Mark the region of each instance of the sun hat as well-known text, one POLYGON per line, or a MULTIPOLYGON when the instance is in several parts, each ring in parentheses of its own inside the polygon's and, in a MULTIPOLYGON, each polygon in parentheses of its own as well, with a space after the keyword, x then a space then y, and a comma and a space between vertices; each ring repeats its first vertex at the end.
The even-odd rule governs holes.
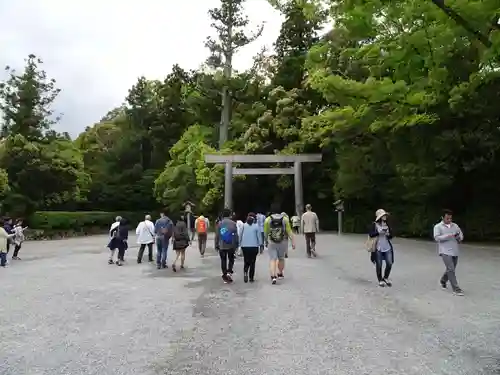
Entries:
POLYGON ((378 209, 375 214, 375 221, 381 220, 380 219, 384 216, 388 215, 390 214, 383 209, 378 209))

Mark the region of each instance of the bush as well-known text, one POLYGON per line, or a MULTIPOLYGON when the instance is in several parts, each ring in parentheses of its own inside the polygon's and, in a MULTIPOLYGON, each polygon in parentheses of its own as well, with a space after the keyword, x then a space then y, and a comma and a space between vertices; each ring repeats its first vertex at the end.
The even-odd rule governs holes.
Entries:
MULTIPOLYGON (((115 212, 93 211, 78 211, 74 212, 62 211, 36 211, 27 221, 27 225, 33 229, 47 231, 55 231, 96 232, 108 230, 110 226, 118 215, 124 217, 129 223, 131 229, 135 228, 138 223, 144 219, 145 213, 137 212, 115 212)), ((152 213, 153 219, 159 215, 152 213)))

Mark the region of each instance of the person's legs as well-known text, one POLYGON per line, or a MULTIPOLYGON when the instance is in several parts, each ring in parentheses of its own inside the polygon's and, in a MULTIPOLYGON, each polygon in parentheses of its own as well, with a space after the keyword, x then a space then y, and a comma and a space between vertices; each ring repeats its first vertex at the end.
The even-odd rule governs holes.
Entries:
POLYGON ((228 280, 227 271, 228 250, 224 250, 220 249, 219 252, 220 259, 221 261, 221 265, 222 277, 225 282, 229 281, 228 280))
POLYGON ((21 244, 15 244, 14 252, 12 258, 13 259, 18 259, 18 254, 20 250, 21 246, 21 244))
POLYGON ((376 273, 378 281, 380 286, 385 286, 385 283, 383 283, 382 272, 382 254, 380 251, 376 251, 375 254, 376 273))
POLYGON ((110 257, 108 263, 109 264, 114 264, 114 256, 116 252, 116 249, 110 249, 110 257))
POLYGON ((385 261, 385 265, 384 278, 383 278, 385 282, 388 286, 392 286, 392 283, 389 278, 391 271, 393 263, 393 254, 392 250, 387 252, 382 253, 382 255, 385 261))
POLYGON ((277 266, 278 270, 277 277, 281 279, 284 277, 285 259, 287 253, 288 247, 288 241, 283 241, 283 242, 277 245, 278 246, 277 251, 278 249, 278 261, 277 266))
POLYGON ((176 256, 172 264, 172 269, 175 273, 176 271, 176 264, 181 254, 180 250, 176 250, 176 256))
POLYGON ((316 233, 314 232, 312 233, 310 233, 310 246, 311 252, 314 257, 316 257, 316 233))
POLYGON ((251 251, 249 251, 253 248, 243 247, 242 248, 243 255, 244 261, 244 265, 243 270, 245 275, 247 274, 250 266, 250 255, 251 251))
POLYGON ((140 244, 140 245, 137 257, 137 263, 142 263, 143 255, 146 245, 144 244, 140 244))
POLYGON ((260 247, 260 251, 263 252, 264 248, 265 239, 265 235, 264 232, 261 232, 261 241, 262 245, 260 247))
POLYGON ((162 243, 161 262, 161 267, 163 268, 167 268, 168 249, 169 245, 169 241, 166 239, 164 239, 162 243))
POLYGON ((254 281, 255 271, 256 259, 258 255, 259 249, 258 247, 253 247, 255 248, 249 248, 249 264, 250 262, 249 269, 249 276, 250 282, 253 282, 254 281))
POLYGON ((153 262, 153 244, 152 242, 148 244, 147 243, 148 251, 148 260, 149 262, 153 262))
POLYGON ((204 255, 206 250, 207 241, 207 237, 208 237, 206 233, 205 233, 202 238, 202 255, 204 255))
POLYGON ((306 244, 306 248, 307 256, 310 257, 311 257, 311 233, 304 233, 306 244))
POLYGON ((228 251, 228 272, 231 276, 234 272, 233 268, 234 266, 236 249, 231 249, 229 250, 228 251))
POLYGON ((5 267, 7 263, 7 253, 5 252, 0 252, 0 265, 1 267, 5 267))
POLYGON ((162 238, 158 237, 156 239, 156 246, 157 250, 156 261, 157 267, 158 269, 161 268, 161 262, 163 247, 163 242, 162 238))
POLYGON ((181 252, 181 268, 184 268, 186 253, 186 249, 183 249, 181 252))
POLYGON ((277 283, 276 282, 277 276, 278 256, 278 252, 276 244, 270 243, 268 247, 268 251, 270 260, 269 267, 271 279, 273 284, 277 283))
POLYGON ((446 286, 446 281, 450 281, 453 291, 458 292, 456 291, 461 291, 460 287, 459 287, 455 272, 458 261, 458 257, 448 256, 450 255, 441 254, 441 257, 445 265, 446 269, 445 275, 441 278, 441 284, 446 286))
POLYGON ((117 265, 121 266, 123 264, 125 251, 126 249, 124 245, 121 245, 118 249, 118 258, 117 265))

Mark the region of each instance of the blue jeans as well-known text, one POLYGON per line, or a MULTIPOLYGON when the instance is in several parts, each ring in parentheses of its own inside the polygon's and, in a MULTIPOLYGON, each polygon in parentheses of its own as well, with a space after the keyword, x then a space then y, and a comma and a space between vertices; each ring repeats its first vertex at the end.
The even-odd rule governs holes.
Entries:
POLYGON ((389 278, 393 263, 393 250, 391 250, 386 252, 376 251, 375 254, 375 258, 376 270, 378 281, 381 281, 389 278), (384 260, 386 264, 384 274, 382 278, 382 264, 384 260))
POLYGON ((167 261, 167 257, 169 241, 163 238, 156 238, 157 253, 157 257, 156 262, 158 267, 159 266, 166 265, 167 261))
POLYGON ((2 266, 2 267, 6 265, 7 261, 7 253, 1 252, 0 253, 0 266, 2 266))

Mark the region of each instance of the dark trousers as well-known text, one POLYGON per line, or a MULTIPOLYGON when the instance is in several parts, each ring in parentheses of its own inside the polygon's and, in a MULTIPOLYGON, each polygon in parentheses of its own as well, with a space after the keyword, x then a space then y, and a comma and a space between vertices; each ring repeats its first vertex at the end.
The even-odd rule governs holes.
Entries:
POLYGON ((124 258, 125 252, 127 248, 124 242, 118 246, 118 260, 120 261, 124 261, 124 258))
POLYGON ((378 281, 381 281, 389 278, 393 263, 393 252, 391 249, 390 251, 384 252, 376 251, 375 254, 375 258, 376 272, 378 281), (383 277, 382 276, 382 264, 384 260, 386 264, 383 277))
POLYGON ((14 252, 13 254, 13 258, 16 258, 17 257, 19 252, 21 248, 21 244, 15 244, 14 252))
POLYGON ((315 250, 316 241, 315 232, 311 232, 313 233, 304 233, 305 238, 306 242, 306 247, 307 255, 310 256, 311 254, 311 249, 313 249, 315 250))
POLYGON ((5 265, 6 267, 7 261, 7 253, 5 252, 0 252, 0 266, 4 267, 5 265))
POLYGON ((204 255, 206 247, 207 239, 207 233, 199 233, 198 236, 198 243, 199 251, 201 255, 204 255))
POLYGON ((454 291, 460 290, 458 283, 456 275, 456 269, 458 262, 458 256, 453 256, 442 254, 441 253, 441 257, 444 263, 446 268, 445 272, 440 280, 442 284, 446 285, 449 280, 454 291))
POLYGON ((254 280, 256 259, 259 251, 259 247, 242 247, 242 249, 244 260, 244 274, 248 273, 249 275, 250 280, 254 280))
POLYGON ((7 254, 9 253, 11 244, 11 240, 10 237, 7 241, 7 246, 6 251, 7 249, 7 254))
POLYGON ((142 262, 143 256, 146 246, 148 247, 148 259, 149 261, 153 261, 153 243, 148 243, 150 244, 141 244, 139 250, 137 260, 138 264, 142 262))
POLYGON ((225 277, 228 273, 233 273, 233 268, 235 260, 235 249, 220 249, 219 252, 220 257, 221 261, 221 267, 222 273, 225 277))
POLYGON ((292 228, 294 233, 297 234, 299 234, 299 226, 295 226, 292 228))

